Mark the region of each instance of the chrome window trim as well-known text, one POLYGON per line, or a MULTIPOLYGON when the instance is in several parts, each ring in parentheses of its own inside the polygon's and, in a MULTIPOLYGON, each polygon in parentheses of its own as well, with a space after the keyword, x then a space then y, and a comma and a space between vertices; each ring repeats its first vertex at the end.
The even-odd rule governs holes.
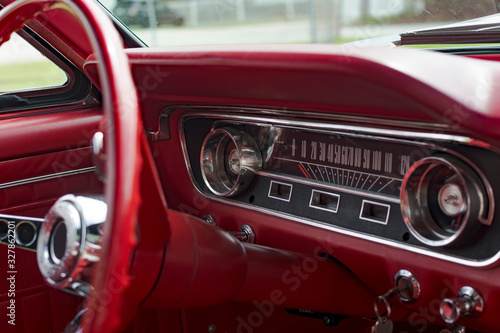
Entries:
POLYGON ((42 223, 46 220, 44 218, 40 218, 21 216, 17 215, 5 214, 0 214, 0 219, 8 220, 11 219, 25 221, 23 220, 29 221, 33 221, 42 223))
MULTIPOLYGON (((304 129, 311 129, 315 131, 336 131, 340 134, 360 137, 359 133, 363 133, 363 138, 381 138, 392 142, 407 143, 437 148, 437 146, 424 143, 413 142, 407 139, 423 139, 440 142, 453 142, 475 147, 483 148, 500 154, 500 150, 483 141, 466 136, 451 134, 427 133, 408 130, 402 130, 367 127, 359 125, 331 124, 319 122, 273 118, 272 115, 290 115, 290 111, 281 111, 256 108, 240 108, 209 106, 178 106, 187 112, 180 117, 178 126, 180 141, 184 159, 189 176, 196 191, 204 197, 222 203, 267 214, 311 226, 366 240, 411 252, 470 267, 487 267, 492 265, 500 259, 500 251, 490 258, 483 260, 476 260, 457 257, 432 251, 412 245, 408 245, 331 225, 252 205, 229 200, 205 193, 197 185, 188 157, 183 125, 189 118, 210 118, 231 121, 247 122, 256 125, 267 125, 272 124, 304 129), (208 112, 207 109, 219 110, 221 113, 208 112), (241 112, 252 112, 252 115, 240 115, 241 112)), ((472 161, 453 151, 440 147, 440 150, 457 156, 471 165, 485 184, 490 202, 494 206, 493 190, 485 176, 472 161)), ((326 117, 323 113, 323 118, 332 121, 340 118, 334 116, 326 117)), ((367 122, 367 118, 353 117, 360 121, 367 122)), ((300 116, 310 116, 313 114, 301 112, 300 116)), ((383 198, 376 198, 387 201, 394 202, 383 198)), ((395 203, 400 203, 399 197, 395 203)), ((449 128, 444 126, 440 130, 449 128)), ((494 207, 490 209, 494 213, 494 207)))
POLYGON ((81 174, 95 171, 97 167, 93 166, 94 167, 90 167, 61 172, 30 178, 23 179, 5 183, 0 183, 0 190, 12 187, 34 183, 46 180, 54 179, 58 178, 81 174))

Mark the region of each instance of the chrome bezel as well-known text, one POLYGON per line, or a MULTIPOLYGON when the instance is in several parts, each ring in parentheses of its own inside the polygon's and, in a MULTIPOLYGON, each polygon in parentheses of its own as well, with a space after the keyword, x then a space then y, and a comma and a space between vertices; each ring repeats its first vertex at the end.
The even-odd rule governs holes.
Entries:
POLYGON ((47 215, 40 231, 37 247, 37 259, 39 268, 45 280, 55 288, 64 288, 73 293, 84 296, 81 291, 91 289, 89 282, 91 277, 93 264, 99 260, 101 232, 99 227, 105 222, 107 211, 107 206, 101 199, 70 195, 62 196, 52 207, 47 215), (63 256, 59 259, 54 253, 54 231, 63 222, 66 228, 66 242, 63 256))
POLYGON ((262 159, 258 147, 252 138, 246 134, 230 127, 212 129, 205 139, 202 145, 200 157, 201 173, 206 186, 215 194, 219 196, 227 197, 235 195, 245 189, 249 186, 254 175, 262 166, 262 159), (238 175, 236 179, 233 183, 226 172, 225 159, 225 150, 226 146, 230 141, 234 144, 237 157, 239 161, 238 169, 233 172, 238 175))
POLYGON ((313 189, 312 191, 311 189, 311 194, 309 202, 309 207, 311 208, 320 210, 325 211, 336 214, 338 211, 340 205, 341 197, 339 194, 313 189), (321 207, 313 204, 314 194, 317 193, 323 194, 334 197, 338 199, 336 208, 334 209, 321 207))
POLYGON ((404 297, 400 291, 396 292, 400 300, 404 303, 408 304, 412 304, 416 302, 420 298, 421 292, 421 286, 419 281, 415 275, 411 272, 407 270, 403 269, 397 272, 394 277, 393 283, 393 287, 396 288, 398 287, 398 283, 400 279, 404 279, 410 282, 412 286, 412 293, 411 297, 404 297))
POLYGON ((46 223, 43 224, 40 233, 40 240, 37 245, 37 255, 39 267, 42 274, 49 284, 62 288, 67 286, 70 282, 70 274, 74 269, 79 259, 82 252, 82 242, 86 237, 79 211, 68 199, 74 199, 67 195, 57 201, 46 216, 46 223), (52 253, 53 247, 52 243, 53 239, 53 229, 60 223, 65 223, 66 227, 66 244, 63 256, 54 263, 52 253))
MULTIPOLYGON (((297 119, 308 114, 283 110, 278 111, 267 109, 226 107, 222 106, 179 106, 180 111, 188 111, 180 117, 178 125, 180 142, 184 157, 184 161, 190 178, 194 187, 199 194, 215 201, 275 216, 299 223, 378 243, 411 252, 471 267, 486 267, 492 265, 500 259, 500 251, 490 258, 482 260, 476 260, 453 256, 433 251, 420 247, 401 243, 335 226, 317 221, 243 203, 232 201, 206 193, 197 185, 189 160, 183 126, 188 119, 195 118, 205 118, 257 125, 280 125, 288 127, 313 130, 317 132, 339 133, 343 135, 360 136, 364 138, 375 138, 395 142, 405 143, 434 149, 438 148, 442 151, 456 156, 475 168, 482 181, 486 180, 485 175, 467 158, 448 149, 427 143, 417 142, 411 140, 425 139, 440 142, 452 142, 487 149, 500 154, 500 151, 485 142, 462 135, 418 132, 414 130, 399 130, 383 128, 366 127, 358 125, 333 124, 316 121, 286 120, 275 116, 279 115, 290 115, 297 119), (221 113, 213 113, 213 109, 220 110, 221 113)), ((363 193, 344 188, 332 186, 296 178, 272 174, 261 170, 259 175, 306 184, 312 185, 326 189, 347 193, 357 193, 369 198, 394 203, 401 203, 399 198, 363 193)), ((312 113, 315 118, 332 121, 366 121, 365 118, 348 116, 342 117, 331 115, 312 113)), ((489 182, 484 182, 490 204, 490 213, 483 224, 493 219, 494 205, 493 190, 489 182)), ((431 126, 427 123, 421 123, 422 127, 444 130, 449 128, 445 126, 431 126)), ((404 126, 408 123, 394 121, 390 123, 396 126, 404 126)), ((387 124, 385 120, 375 124, 387 124)))
POLYGON ((362 205, 360 210, 359 219, 370 222, 385 225, 387 226, 390 215, 391 210, 391 206, 387 204, 382 203, 363 199, 362 201, 362 205), (363 216, 363 215, 365 204, 371 204, 379 206, 382 206, 387 208, 387 214, 384 221, 381 221, 376 219, 363 216))
POLYGON ((30 221, 22 221, 16 225, 15 232, 15 237, 16 243, 17 243, 22 246, 28 247, 32 245, 36 240, 38 235, 38 231, 35 225, 35 224, 30 221), (19 227, 23 225, 29 225, 33 230, 34 231, 34 235, 32 239, 28 242, 21 242, 20 238, 19 240, 18 231, 19 227))
POLYGON ((8 224, 9 224, 7 220, 2 218, 0 218, 0 223, 5 223, 5 224, 7 228, 7 231, 4 236, 0 235, 0 241, 3 241, 8 238, 8 232, 9 234, 8 229, 9 229, 8 224))
POLYGON ((411 167, 404 179, 401 191, 401 209, 404 221, 413 236, 424 244, 435 247, 439 247, 449 245, 459 240, 467 229, 471 222, 471 219, 477 216, 471 216, 472 205, 470 187, 476 189, 479 200, 479 206, 477 219, 477 223, 483 223, 481 217, 484 213, 485 199, 481 190, 474 180, 472 175, 467 175, 464 166, 460 167, 461 162, 450 158, 431 156, 420 160, 411 167), (465 201, 465 210, 460 216, 462 222, 457 230, 453 233, 443 230, 434 220, 426 204, 426 200, 428 187, 428 175, 437 168, 442 166, 451 169, 459 179, 459 183, 463 184, 463 194, 465 201), (420 169, 424 169, 418 179, 411 179, 420 169), (416 183, 418 183, 416 190, 411 186, 416 183), (407 193, 412 190, 411 194, 407 193))
MULTIPOLYGON (((29 217, 12 215, 0 214, 0 223, 6 223, 8 230, 12 230, 13 235, 16 247, 22 248, 23 250, 32 251, 36 251, 36 247, 34 244, 39 236, 39 231, 42 225, 43 225, 44 219, 38 218, 29 217), (20 244, 17 237, 16 230, 17 226, 22 223, 30 223, 34 228, 36 234, 34 242, 29 242, 29 245, 20 244), (15 226, 10 229, 9 225, 12 223, 15 226)), ((11 244, 8 239, 10 232, 8 231, 6 235, 0 239, 0 243, 7 244, 11 244)))
POLYGON ((276 200, 282 200, 280 201, 290 202, 292 196, 293 190, 293 184, 285 183, 273 180, 271 180, 269 187, 268 194, 268 198, 276 200), (283 197, 280 197, 276 195, 273 195, 272 190, 274 184, 282 185, 290 187, 290 192, 287 198, 283 197))

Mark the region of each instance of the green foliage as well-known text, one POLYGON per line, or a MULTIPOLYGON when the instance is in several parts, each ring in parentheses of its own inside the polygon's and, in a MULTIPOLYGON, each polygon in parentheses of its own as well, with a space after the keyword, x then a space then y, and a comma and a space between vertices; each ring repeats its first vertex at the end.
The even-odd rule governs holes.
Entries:
POLYGON ((39 61, 41 62, 18 63, 14 63, 0 66, 0 92, 13 90, 33 88, 53 86, 58 86, 64 84, 67 79, 66 74, 58 67, 49 61, 39 61))

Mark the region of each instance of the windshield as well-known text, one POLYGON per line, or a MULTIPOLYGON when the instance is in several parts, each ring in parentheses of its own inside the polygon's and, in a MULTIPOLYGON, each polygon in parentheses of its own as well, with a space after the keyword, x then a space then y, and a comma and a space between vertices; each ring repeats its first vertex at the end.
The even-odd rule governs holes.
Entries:
POLYGON ((103 4, 141 39, 149 46, 169 46, 221 44, 302 43, 344 43, 390 35, 390 41, 398 40, 401 33, 445 25, 498 13, 500 1, 490 0, 102 0, 103 4))

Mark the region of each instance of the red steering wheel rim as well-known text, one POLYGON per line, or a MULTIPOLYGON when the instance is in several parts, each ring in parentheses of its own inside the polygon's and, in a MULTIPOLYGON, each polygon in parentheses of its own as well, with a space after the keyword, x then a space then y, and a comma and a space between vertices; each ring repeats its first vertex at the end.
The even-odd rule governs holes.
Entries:
POLYGON ((87 301, 88 310, 83 318, 82 325, 84 332, 113 332, 119 327, 124 309, 123 294, 130 282, 128 274, 132 252, 137 243, 136 236, 137 213, 140 205, 139 180, 141 166, 140 141, 142 126, 139 116, 137 93, 133 82, 128 59, 124 52, 121 40, 110 19, 98 3, 93 0, 16 0, 0 11, 0 44, 8 40, 11 34, 22 27, 28 20, 33 19, 47 11, 65 9, 74 15, 81 23, 92 45, 96 56, 103 100, 103 106, 106 123, 105 133, 107 161, 104 194, 108 206, 106 222, 104 228, 100 261, 94 272, 93 285, 94 289, 87 301))

